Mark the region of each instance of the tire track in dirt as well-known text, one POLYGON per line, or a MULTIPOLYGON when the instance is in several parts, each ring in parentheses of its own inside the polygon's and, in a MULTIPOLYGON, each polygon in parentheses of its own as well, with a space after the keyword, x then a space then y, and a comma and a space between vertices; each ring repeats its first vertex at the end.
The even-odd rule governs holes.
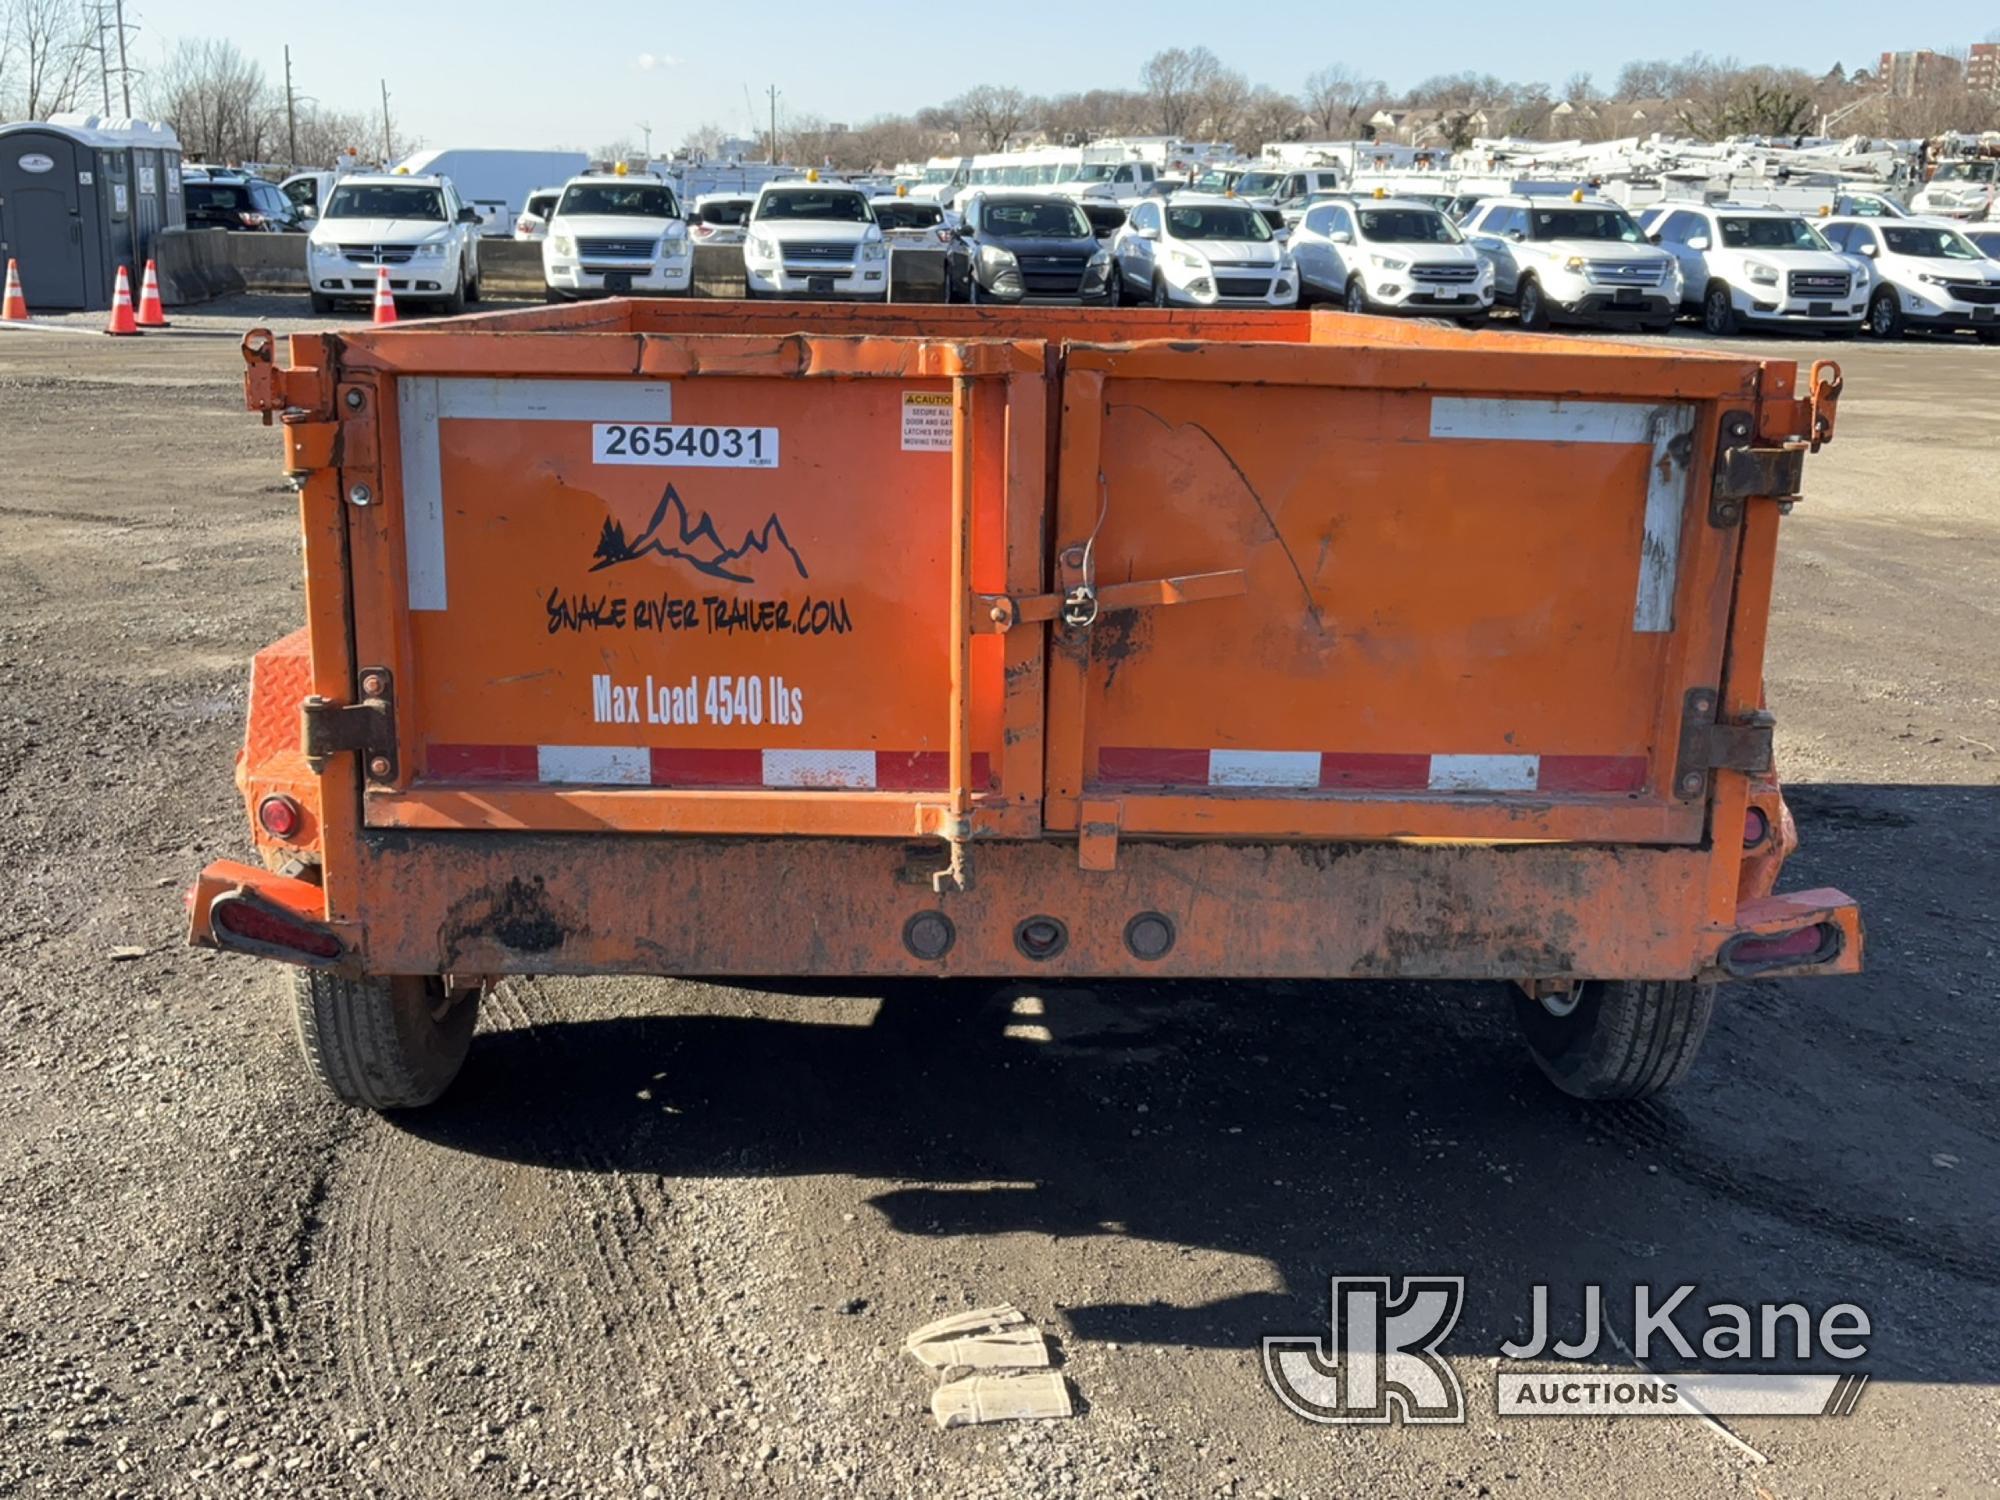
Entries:
POLYGON ((1988 1286, 2000 1286, 2000 1253, 1953 1243, 1936 1224, 1906 1225, 1884 1215, 1837 1211, 1816 1195, 1810 1184, 1789 1183, 1763 1173, 1735 1171, 1714 1159, 1709 1146, 1691 1136, 1686 1126, 1657 1105, 1641 1103, 1609 1107, 1592 1117, 1592 1124, 1608 1137, 1657 1155, 1665 1169, 1678 1177, 1757 1212, 1765 1213, 1798 1227, 1891 1255, 1898 1260, 1988 1286))

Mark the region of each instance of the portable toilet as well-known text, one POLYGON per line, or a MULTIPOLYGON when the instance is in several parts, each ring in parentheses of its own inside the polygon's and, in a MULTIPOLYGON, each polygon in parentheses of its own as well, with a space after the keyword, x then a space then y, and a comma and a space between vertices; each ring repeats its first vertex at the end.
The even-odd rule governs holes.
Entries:
POLYGON ((184 225, 180 172, 181 146, 170 126, 153 122, 64 113, 47 121, 0 124, 0 260, 17 259, 30 309, 88 310, 109 308, 119 265, 130 267, 136 278, 162 230, 184 225))

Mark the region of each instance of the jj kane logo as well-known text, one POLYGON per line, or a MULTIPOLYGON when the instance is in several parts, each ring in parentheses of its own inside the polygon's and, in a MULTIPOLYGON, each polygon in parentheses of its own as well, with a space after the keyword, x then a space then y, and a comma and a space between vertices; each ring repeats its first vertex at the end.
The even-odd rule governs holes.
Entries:
MULTIPOLYGON (((1575 1338, 1555 1338, 1549 1287, 1533 1286, 1529 1337, 1500 1344, 1495 1397, 1500 1416, 1583 1415, 1847 1415, 1854 1410, 1868 1376, 1840 1366, 1863 1357, 1871 1328, 1867 1313, 1853 1303, 1835 1303, 1816 1314, 1801 1302, 1692 1304, 1697 1287, 1681 1284, 1662 1296, 1644 1284, 1632 1288, 1629 1346, 1619 1337, 1599 1286, 1584 1286, 1575 1338), (1664 1354, 1724 1367, 1658 1373, 1645 1361, 1664 1354), (1609 1373, 1580 1368, 1592 1361, 1621 1366, 1609 1373)), ((1438 1351, 1457 1323, 1465 1300, 1463 1277, 1334 1277, 1331 1282, 1331 1336, 1269 1336, 1262 1341, 1266 1379, 1286 1407, 1308 1421, 1325 1424, 1463 1423, 1467 1410, 1459 1377, 1438 1351)))
POLYGON ((1464 1420, 1464 1397, 1457 1376, 1436 1350, 1458 1321, 1465 1295, 1463 1277, 1406 1277, 1396 1295, 1388 1277, 1338 1277, 1331 1279, 1332 1337, 1266 1337, 1263 1343, 1266 1377, 1284 1404, 1306 1420, 1322 1423, 1384 1424, 1394 1411, 1407 1423, 1458 1423, 1464 1420))

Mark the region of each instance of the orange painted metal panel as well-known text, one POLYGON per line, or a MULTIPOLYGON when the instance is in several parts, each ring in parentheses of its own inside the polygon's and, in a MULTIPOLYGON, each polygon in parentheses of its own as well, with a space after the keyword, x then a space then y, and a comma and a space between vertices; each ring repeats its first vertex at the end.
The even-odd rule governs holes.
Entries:
MULTIPOLYGON (((305 789, 299 743, 280 723, 304 682, 335 704, 394 699, 387 753, 333 753, 305 798, 318 865, 281 895, 339 932, 349 963, 376 972, 1057 973, 1675 977, 1710 971, 1732 937, 1821 921, 1845 934, 1834 972, 1859 965, 1860 919, 1838 892, 1768 898, 1781 846, 1741 847, 1749 777, 1718 770, 1698 794, 1676 792, 1676 742, 1690 688, 1712 690, 1729 718, 1756 708, 1777 514, 1768 501, 1711 525, 1706 492, 1724 414, 1750 413, 1768 441, 1812 418, 1790 365, 1673 349, 1480 334, 1342 315, 616 302, 292 340, 293 370, 250 364, 253 408, 284 415, 306 534, 309 673, 292 639, 258 675, 243 786, 305 789), (913 958, 902 925, 922 910, 949 915, 957 938, 942 961, 913 958), (1016 922, 1059 916, 1071 942, 1045 963, 1014 946, 1016 922), (1122 935, 1146 911, 1172 920, 1172 953, 1142 959, 1122 935), (970 541, 964 588, 953 585, 955 534, 970 541)), ((231 865, 197 891, 196 936, 208 900, 260 882, 231 865)), ((1783 812, 1767 777, 1757 806, 1783 812)))
POLYGON ((1694 842, 1704 835, 1702 804, 1676 796, 1672 764, 1685 690, 1717 683, 1728 617, 1734 533, 1707 523, 1705 455, 1714 451, 1713 400, 1754 382, 1754 368, 1714 361, 1687 375, 1657 356, 1618 366, 1617 400, 1521 394, 1574 389, 1569 358, 1508 360, 1515 395, 1480 398, 1501 380, 1488 353, 1386 350, 1361 374, 1333 348, 1175 347, 1070 350, 1058 537, 1072 550, 1096 528, 1095 575, 1105 582, 1241 564, 1250 579, 1246 596, 1113 616, 1057 642, 1051 705, 1050 826, 1075 827, 1078 794, 1120 797, 1125 831, 1316 837, 1432 836, 1694 842))

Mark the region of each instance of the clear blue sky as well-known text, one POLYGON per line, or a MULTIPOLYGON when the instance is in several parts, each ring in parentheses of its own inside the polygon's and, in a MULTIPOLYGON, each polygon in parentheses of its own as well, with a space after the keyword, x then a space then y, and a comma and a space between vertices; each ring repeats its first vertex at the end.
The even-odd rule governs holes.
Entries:
POLYGON ((1495 7, 1445 0, 1415 9, 1272 0, 1220 5, 1157 0, 1107 7, 1033 0, 967 5, 810 3, 571 5, 485 0, 456 4, 346 0, 332 7, 181 0, 127 0, 127 15, 141 24, 135 67, 157 57, 178 36, 224 35, 280 79, 284 44, 292 45, 295 87, 337 109, 377 110, 377 80, 386 76, 399 126, 432 146, 596 147, 652 123, 655 149, 672 146, 702 121, 745 134, 774 82, 784 110, 848 122, 937 102, 980 82, 1011 84, 1033 94, 1135 84, 1142 60, 1161 47, 1205 45, 1253 81, 1295 90, 1309 70, 1338 61, 1399 88, 1433 74, 1471 70, 1559 85, 1579 69, 1609 85, 1624 60, 1701 52, 1818 69, 1873 61, 1882 50, 1963 46, 2000 27, 2000 10, 1991 1, 1937 0, 1907 9, 1856 0, 1818 0, 1802 8, 1713 0, 1542 7, 1540 24, 1499 25, 1495 7))

